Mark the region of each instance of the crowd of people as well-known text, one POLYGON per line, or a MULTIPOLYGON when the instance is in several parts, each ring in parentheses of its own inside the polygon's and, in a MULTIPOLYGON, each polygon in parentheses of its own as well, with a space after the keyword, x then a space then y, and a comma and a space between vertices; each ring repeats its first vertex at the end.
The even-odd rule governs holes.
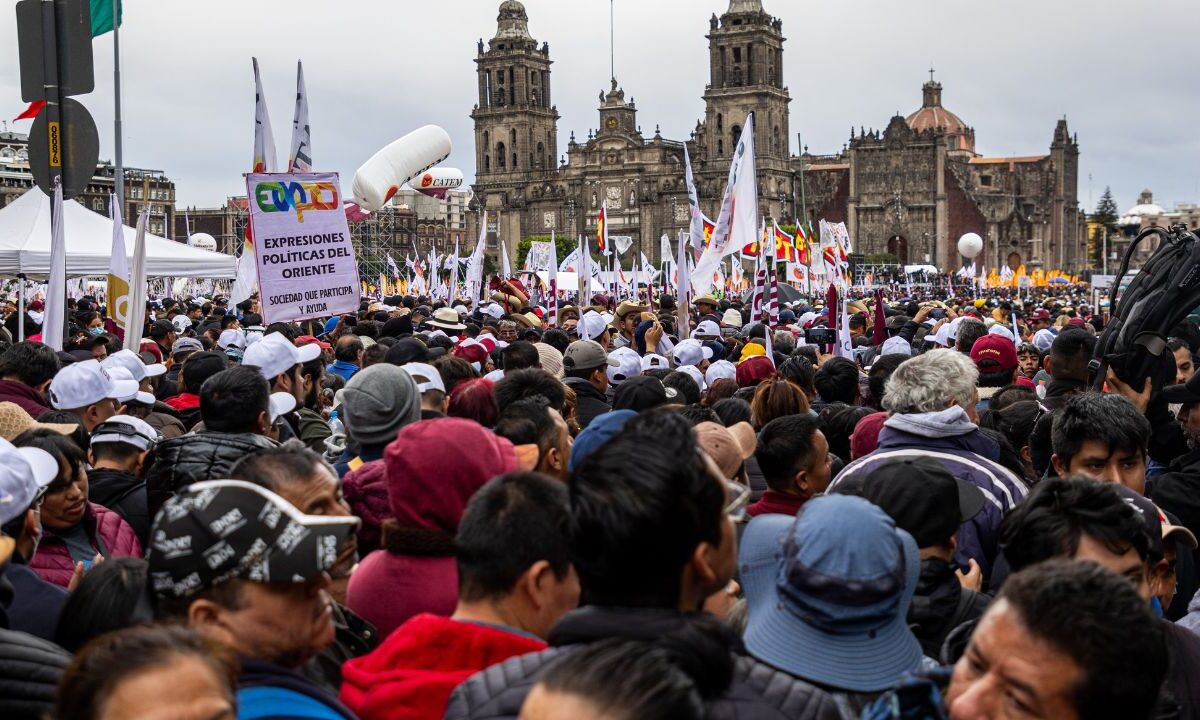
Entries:
POLYGON ((0 717, 65 720, 289 718, 386 720, 788 718, 1019 718, 1129 720, 1200 717, 1200 373, 1200 323, 1193 317, 1170 332, 1177 377, 1160 392, 1110 373, 1098 392, 1088 369, 1105 317, 1072 297, 855 300, 846 308, 853 349, 837 355, 818 330, 840 324, 820 302, 791 302, 767 325, 742 300, 700 296, 681 309, 666 295, 646 304, 599 295, 557 308, 538 306, 518 280, 509 280, 481 304, 406 296, 364 301, 356 314, 265 326, 255 298, 232 306, 221 297, 153 302, 139 343, 129 344, 93 297, 72 300, 65 351, 40 343, 38 306, 19 323, 10 303, 0 343, 0 717))

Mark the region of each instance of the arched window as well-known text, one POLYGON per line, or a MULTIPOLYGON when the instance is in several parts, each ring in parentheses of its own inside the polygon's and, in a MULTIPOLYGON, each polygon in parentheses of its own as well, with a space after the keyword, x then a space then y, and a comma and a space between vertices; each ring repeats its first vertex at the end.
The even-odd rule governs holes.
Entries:
POLYGON ((719 138, 717 142, 717 152, 718 156, 723 156, 724 153, 723 148, 723 139, 719 138))
POLYGON ((504 142, 497 143, 496 152, 498 160, 498 166, 501 170, 505 168, 506 156, 506 148, 504 142))
POLYGON ((723 114, 718 113, 716 118, 717 130, 719 131, 723 131, 723 114))
POLYGON ((779 126, 773 126, 772 135, 772 151, 777 154, 782 152, 783 148, 781 144, 781 132, 779 126))
POLYGON ((739 141, 742 129, 740 125, 733 125, 731 128, 731 152, 735 152, 739 141))
POLYGON ((513 152, 512 157, 512 169, 515 170, 518 168, 518 161, 517 154, 513 152))
POLYGON ((485 154, 483 159, 484 163, 484 170, 489 172, 490 168, 490 155, 485 154))
POLYGON ((510 143, 515 145, 517 141, 517 131, 514 129, 510 129, 510 143))

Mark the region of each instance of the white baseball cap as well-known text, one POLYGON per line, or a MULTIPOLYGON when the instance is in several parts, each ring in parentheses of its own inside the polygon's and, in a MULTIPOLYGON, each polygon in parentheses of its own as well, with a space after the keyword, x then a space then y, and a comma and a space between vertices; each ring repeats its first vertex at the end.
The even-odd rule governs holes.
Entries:
POLYGON ((250 365, 258 367, 260 372, 268 381, 288 371, 297 364, 302 364, 316 359, 321 353, 321 347, 315 343, 310 343, 297 347, 282 333, 274 332, 264 337, 245 350, 242 365, 250 365))
POLYGON ((446 393, 445 386, 439 372, 432 366, 427 363, 406 363, 400 367, 412 377, 421 394, 434 390, 446 393))
POLYGON ((245 348, 246 344, 245 335, 241 330, 230 328, 221 332, 217 344, 222 349, 227 349, 231 347, 245 348))
POLYGON ((105 368, 123 367, 129 371, 133 379, 139 383, 147 377, 155 377, 163 374, 167 371, 165 365, 158 363, 146 365, 138 355, 131 350, 123 349, 107 357, 101 364, 105 368))
POLYGON ((48 389, 48 395, 52 408, 62 410, 72 410, 86 407, 108 398, 119 400, 126 397, 133 397, 138 393, 139 384, 125 368, 114 368, 126 376, 119 379, 111 370, 104 368, 97 360, 87 360, 70 364, 60 370, 53 379, 48 389))
POLYGON ((1044 328, 1036 332, 1032 339, 1033 344, 1041 351, 1046 351, 1050 348, 1056 336, 1051 330, 1044 328))
POLYGON ((988 329, 988 334, 999 335, 1004 337, 1010 341, 1014 341, 1014 336, 1011 329, 1007 326, 1000 323, 996 323, 988 329))
POLYGON ((693 339, 688 339, 680 342, 675 346, 672 355, 677 365, 682 369, 683 366, 697 366, 705 360, 711 360, 713 356, 712 349, 701 344, 699 340, 693 339))
POLYGON ((58 461, 46 451, 30 447, 17 448, 7 441, 0 438, 0 525, 5 524, 23 514, 35 501, 39 492, 57 478, 59 471, 58 461))
POLYGON ((290 412, 296 408, 297 404, 296 400, 293 394, 288 392, 275 392, 270 395, 269 402, 269 416, 272 424, 281 416, 290 412))
POLYGON ((135 402, 146 405, 154 405, 156 399, 152 393, 146 392, 140 390, 140 384, 133 377, 132 373, 127 369, 121 366, 115 366, 106 369, 114 382, 123 381, 131 381, 134 383, 135 391, 115 398, 121 403, 135 402))
POLYGON ((192 324, 191 320, 184 313, 176 316, 171 320, 178 333, 182 333, 191 328, 192 324))
POLYGON ((725 360, 719 360, 710 364, 705 373, 705 377, 706 383, 710 385, 718 379, 725 378, 736 379, 736 367, 732 362, 725 360))
POLYGON ((116 415, 103 422, 94 429, 90 439, 90 444, 103 443, 124 443, 144 451, 148 450, 161 438, 156 430, 143 420, 129 415, 116 415))
POLYGON ((586 339, 593 340, 601 335, 608 328, 608 323, 603 316, 595 312, 587 312, 579 319, 577 327, 580 339, 586 339))
POLYGON ((610 364, 606 369, 609 380, 614 386, 618 386, 626 379, 640 375, 642 371, 641 358, 632 348, 624 347, 613 350, 608 355, 608 360, 617 362, 616 367, 610 364))
POLYGON ((707 386, 704 375, 695 365, 686 365, 678 367, 677 370, 686 374, 693 378, 696 382, 701 391, 705 390, 707 386))
POLYGON ((882 345, 879 357, 893 354, 912 355, 912 350, 910 344, 904 338, 898 337, 889 337, 882 345))
POLYGON ((696 328, 691 334, 692 339, 705 338, 711 338, 715 339, 721 337, 721 331, 719 325, 715 322, 711 320, 704 320, 699 323, 696 328))
POLYGON ((505 310, 497 303, 492 302, 484 308, 484 313, 495 319, 499 319, 505 314, 505 310))
POLYGON ((641 358, 641 366, 642 372, 655 369, 669 369, 670 365, 669 360, 664 356, 654 353, 648 353, 641 358))

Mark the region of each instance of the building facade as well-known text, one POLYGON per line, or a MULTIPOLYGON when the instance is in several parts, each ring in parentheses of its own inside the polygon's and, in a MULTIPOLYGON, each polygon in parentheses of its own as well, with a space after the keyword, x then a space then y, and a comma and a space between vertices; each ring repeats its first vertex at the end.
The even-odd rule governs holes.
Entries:
MULTIPOLYGON (((123 216, 126 225, 135 225, 142 210, 149 208, 148 232, 180 241, 185 238, 171 233, 175 214, 175 184, 161 171, 125 167, 124 172, 125 206, 123 216)), ((28 135, 6 131, 0 133, 0 207, 4 207, 35 186, 28 159, 28 135)), ((115 184, 115 167, 106 161, 98 164, 92 180, 75 200, 87 208, 104 215, 110 215, 110 200, 115 184)))
MULTIPOLYGON (((956 239, 970 231, 985 238, 988 263, 1082 269, 1086 262, 1086 223, 1078 205, 1078 145, 1063 119, 1056 123, 1046 155, 992 158, 975 152, 975 130, 941 105, 942 85, 931 78, 923 87, 922 107, 905 117, 894 116, 883 130, 854 130, 844 150, 829 154, 789 153, 789 92, 783 77, 783 23, 765 11, 760 0, 730 0, 726 11, 709 19, 709 79, 703 92, 704 114, 687 140, 673 140, 643 131, 634 101, 613 77, 598 98, 598 125, 581 140, 571 131, 563 156, 557 151, 557 110, 553 104, 550 45, 531 36, 525 7, 516 0, 507 0, 500 4, 495 36, 477 45, 478 100, 472 112, 476 145, 476 200, 487 211, 489 251, 503 241, 512 253, 522 238, 551 232, 594 235, 599 208, 608 201, 610 235, 626 235, 653 260, 657 258, 660 234, 672 237, 688 225, 687 196, 683 175, 684 149, 690 155, 702 210, 715 220, 744 117, 753 110, 760 214, 787 223, 806 218, 846 222, 857 253, 908 263, 930 262, 949 269, 960 265, 956 239)), ((476 237, 478 216, 468 215, 467 238, 476 237)))

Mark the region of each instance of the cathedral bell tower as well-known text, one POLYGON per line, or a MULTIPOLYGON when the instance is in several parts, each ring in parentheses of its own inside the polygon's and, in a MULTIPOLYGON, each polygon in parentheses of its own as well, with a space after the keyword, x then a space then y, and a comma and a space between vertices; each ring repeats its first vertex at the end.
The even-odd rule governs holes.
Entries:
POLYGON ((502 182, 510 178, 528 178, 556 170, 558 112, 551 102, 549 43, 539 44, 528 32, 528 19, 524 6, 516 0, 506 0, 499 5, 497 32, 484 49, 484 40, 479 41, 476 61, 478 78, 478 102, 471 114, 475 127, 477 179, 479 183, 502 182))
POLYGON ((710 56, 710 80, 704 95, 706 105, 705 132, 708 161, 729 160, 748 112, 755 111, 756 137, 756 153, 759 168, 786 170, 788 157, 788 115, 789 93, 783 82, 783 47, 782 22, 764 11, 760 0, 731 0, 727 10, 720 18, 712 16, 708 35, 710 56))

